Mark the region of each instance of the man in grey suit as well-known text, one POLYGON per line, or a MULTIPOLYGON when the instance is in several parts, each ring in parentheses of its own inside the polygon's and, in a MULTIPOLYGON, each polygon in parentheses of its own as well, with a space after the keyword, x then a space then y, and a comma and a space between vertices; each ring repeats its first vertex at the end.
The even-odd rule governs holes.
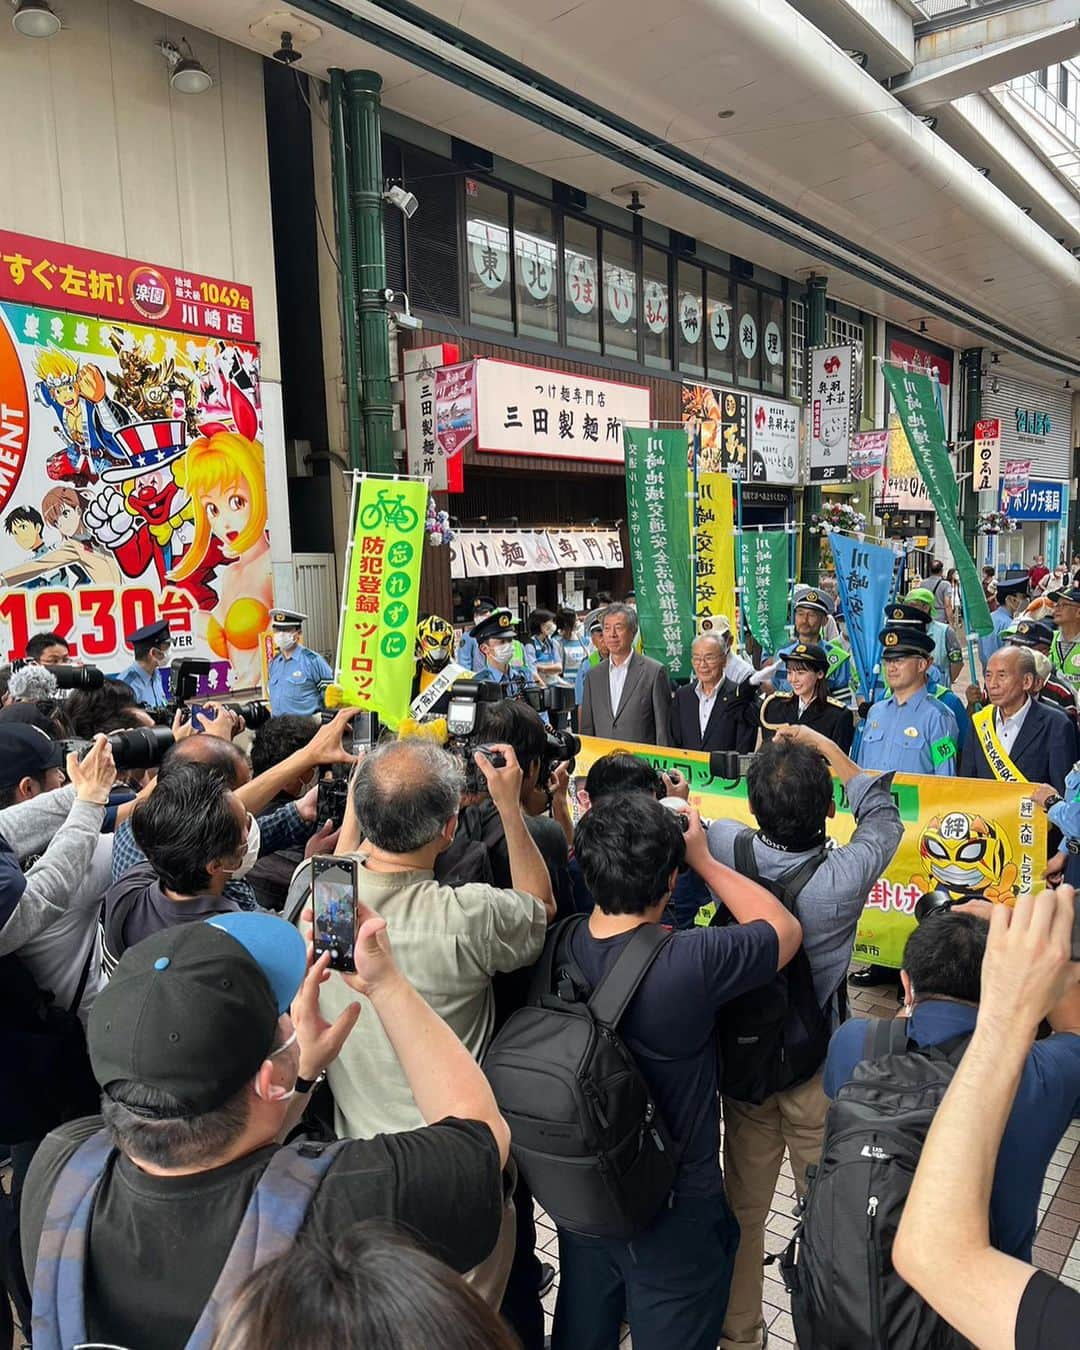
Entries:
POLYGON ((603 634, 608 653, 606 658, 590 669, 585 677, 580 722, 581 734, 649 745, 671 745, 670 723, 671 689, 666 668, 658 662, 633 651, 638 628, 637 613, 631 606, 617 603, 608 607, 603 616, 603 634))

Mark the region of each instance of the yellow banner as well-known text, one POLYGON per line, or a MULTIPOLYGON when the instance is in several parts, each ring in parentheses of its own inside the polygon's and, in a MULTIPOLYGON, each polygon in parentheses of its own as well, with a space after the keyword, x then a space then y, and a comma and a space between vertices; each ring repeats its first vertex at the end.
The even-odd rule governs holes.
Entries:
POLYGON ((733 495, 731 479, 727 474, 716 472, 698 473, 696 518, 694 522, 696 573, 695 613, 697 631, 708 631, 713 625, 708 621, 722 615, 735 627, 735 583, 733 495))
MULTIPOLYGON (((958 898, 980 898, 1011 904, 1017 895, 1038 890, 1047 859, 1047 821, 1027 794, 1030 785, 915 775, 896 775, 892 790, 905 830, 898 850, 882 877, 872 885, 856 934, 853 954, 860 959, 899 969, 906 939, 915 925, 914 907, 921 894, 939 888, 958 898)), ((755 824, 747 802, 745 780, 734 784, 711 776, 708 754, 636 745, 585 737, 577 760, 571 801, 595 760, 617 749, 636 754, 662 772, 676 768, 691 784, 690 800, 706 820, 725 818, 755 824)), ((840 782, 835 782, 837 813, 828 823, 829 837, 841 844, 848 842, 856 826, 840 782)))
POLYGON ((366 477, 361 481, 350 562, 340 650, 338 680, 344 705, 368 708, 393 727, 408 713, 415 662, 414 656, 419 584, 428 491, 425 480, 366 477))

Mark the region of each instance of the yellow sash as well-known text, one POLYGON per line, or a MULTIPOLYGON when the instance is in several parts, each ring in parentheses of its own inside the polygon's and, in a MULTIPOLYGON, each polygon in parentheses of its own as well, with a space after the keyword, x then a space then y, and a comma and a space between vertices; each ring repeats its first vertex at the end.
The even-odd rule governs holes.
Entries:
POLYGON ((987 762, 996 778, 1001 782, 1018 783, 1029 781, 1020 772, 1007 753, 1001 743, 995 727, 995 709, 991 704, 973 714, 972 723, 987 762))

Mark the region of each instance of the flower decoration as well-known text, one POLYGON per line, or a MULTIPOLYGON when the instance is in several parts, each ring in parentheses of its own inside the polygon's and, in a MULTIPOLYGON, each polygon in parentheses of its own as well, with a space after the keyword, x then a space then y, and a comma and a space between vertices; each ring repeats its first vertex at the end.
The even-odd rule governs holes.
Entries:
POLYGON ((839 530, 844 532, 862 534, 866 528, 866 519, 865 514, 856 510, 850 502, 835 500, 829 503, 821 512, 812 514, 807 529, 812 536, 824 536, 833 531, 839 530))
POLYGON ((1011 532, 1020 528, 1020 522, 1013 519, 1001 511, 991 511, 979 514, 977 528, 979 534, 990 535, 1011 532))
POLYGON ((449 544, 454 539, 454 532, 451 526, 449 512, 437 509, 434 497, 429 494, 425 527, 425 532, 430 545, 436 547, 449 544))

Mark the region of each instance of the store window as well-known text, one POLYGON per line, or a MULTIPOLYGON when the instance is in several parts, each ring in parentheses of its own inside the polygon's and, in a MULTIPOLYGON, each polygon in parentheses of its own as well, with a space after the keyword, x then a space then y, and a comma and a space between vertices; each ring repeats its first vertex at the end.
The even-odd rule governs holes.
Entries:
POLYGON ((759 293, 753 286, 737 285, 736 292, 734 351, 737 383, 742 387, 761 388, 761 331, 759 293))
POLYGON ((806 305, 802 300, 789 301, 790 333, 790 392, 793 397, 801 399, 805 396, 806 362, 806 305))
POLYGON ((513 331, 510 276, 509 198, 507 193, 468 177, 465 184, 468 289, 470 318, 475 322, 509 332, 513 331))
POLYGON ((563 266, 565 293, 566 338, 568 345, 600 353, 600 287, 598 283, 597 227, 568 216, 564 220, 564 243, 563 266))
POLYGON ((558 336, 558 273, 556 241, 551 208, 522 197, 514 197, 513 243, 518 333, 556 341, 558 336))
POLYGON ((706 300, 708 327, 707 339, 705 344, 707 372, 711 379, 730 382, 733 378, 733 324, 730 279, 720 274, 709 272, 706 276, 706 300))
POLYGON ((655 248, 645 247, 643 252, 642 321, 644 360, 646 365, 671 369, 671 323, 668 255, 655 248))
POLYGON ((637 280, 634 253, 634 242, 632 238, 604 230, 603 235, 603 331, 604 350, 607 354, 624 357, 631 360, 637 360, 637 280))
POLYGON ((676 338, 679 368, 684 372, 699 376, 704 376, 704 338, 703 277, 701 269, 680 261, 677 272, 676 307, 676 338))
POLYGON ((763 389, 781 395, 785 392, 785 342, 784 303, 782 297, 769 293, 761 293, 761 311, 762 327, 761 336, 763 389))

